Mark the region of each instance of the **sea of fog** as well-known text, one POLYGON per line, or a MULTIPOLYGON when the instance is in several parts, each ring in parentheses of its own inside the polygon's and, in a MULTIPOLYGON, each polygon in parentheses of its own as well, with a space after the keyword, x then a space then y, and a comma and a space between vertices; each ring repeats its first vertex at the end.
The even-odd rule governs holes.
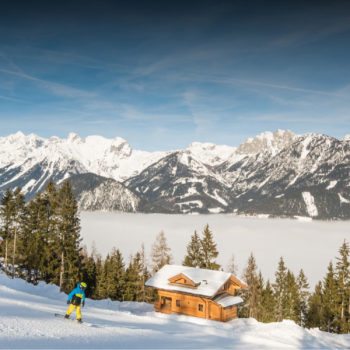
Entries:
POLYGON ((283 255, 287 267, 297 274, 302 267, 312 287, 324 276, 327 270, 328 263, 338 255, 338 250, 344 239, 350 242, 350 221, 303 221, 288 219, 274 219, 251 217, 242 217, 231 215, 177 215, 155 214, 138 214, 99 212, 82 212, 80 216, 81 220, 83 243, 90 251, 93 243, 96 247, 98 252, 104 256, 114 247, 120 249, 126 261, 144 244, 148 261, 152 246, 158 233, 163 230, 167 238, 168 244, 171 248, 173 257, 173 263, 181 264, 186 252, 186 247, 194 231, 201 233, 206 223, 211 228, 219 251, 218 261, 225 269, 233 255, 238 268, 237 276, 241 275, 251 251, 254 255, 258 266, 265 278, 273 279, 279 259, 283 255))

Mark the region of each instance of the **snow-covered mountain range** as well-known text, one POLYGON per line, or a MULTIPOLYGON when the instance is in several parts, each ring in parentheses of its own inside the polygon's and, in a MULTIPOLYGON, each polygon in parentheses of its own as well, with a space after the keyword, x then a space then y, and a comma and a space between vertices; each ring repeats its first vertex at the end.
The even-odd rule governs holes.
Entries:
POLYGON ((350 219, 350 136, 340 140, 326 135, 316 134, 297 135, 289 131, 279 130, 275 132, 266 132, 249 139, 237 147, 194 142, 187 149, 164 152, 148 152, 135 150, 122 138, 107 139, 100 136, 90 136, 82 138, 72 132, 66 140, 55 137, 45 139, 33 134, 25 135, 21 132, 0 138, 0 191, 21 186, 28 199, 43 190, 50 180, 59 183, 70 177, 81 208, 87 210, 109 210, 178 213, 211 213, 264 214, 274 216, 305 216, 323 219, 350 219))

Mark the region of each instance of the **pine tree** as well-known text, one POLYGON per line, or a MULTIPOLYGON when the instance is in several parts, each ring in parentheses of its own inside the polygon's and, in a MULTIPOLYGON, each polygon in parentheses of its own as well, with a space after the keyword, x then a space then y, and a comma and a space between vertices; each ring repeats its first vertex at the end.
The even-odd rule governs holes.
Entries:
POLYGON ((285 285, 285 291, 284 296, 282 300, 283 318, 292 320, 297 322, 298 318, 298 309, 299 301, 298 288, 296 280, 294 275, 289 269, 286 274, 285 285))
POLYGON ((167 241, 165 235, 163 231, 161 231, 157 236, 155 241, 152 247, 151 257, 152 263, 152 272, 153 274, 160 270, 163 266, 170 263, 172 259, 171 252, 171 250, 167 243, 167 241))
POLYGON ((258 308, 261 295, 261 287, 259 284, 259 280, 257 272, 257 267, 255 259, 252 252, 249 258, 247 265, 244 271, 243 278, 247 284, 248 288, 242 290, 241 295, 244 301, 244 306, 241 308, 240 315, 244 317, 249 317, 258 318, 258 308))
POLYGON ((232 273, 233 275, 237 275, 238 271, 238 265, 236 263, 234 255, 232 255, 228 264, 226 271, 232 273))
POLYGON ((262 307, 263 295, 265 282, 264 281, 261 271, 260 270, 258 275, 257 282, 257 290, 256 305, 257 303, 256 312, 256 319, 259 320, 262 318, 263 311, 262 307))
POLYGON ((86 294, 91 298, 96 298, 97 273, 97 268, 95 259, 95 255, 94 251, 89 255, 86 249, 87 248, 84 248, 81 253, 81 260, 82 264, 81 277, 80 279, 86 283, 87 283, 87 287, 86 294))
POLYGON ((201 268, 209 269, 214 270, 219 270, 220 266, 220 265, 216 263, 215 259, 217 258, 218 254, 216 243, 214 242, 213 235, 209 228, 209 225, 206 225, 203 232, 203 236, 201 240, 202 253, 203 255, 201 268))
POLYGON ((303 269, 301 269, 297 278, 297 282, 298 298, 296 307, 297 317, 297 322, 300 326, 305 327, 306 320, 308 311, 308 301, 310 293, 309 292, 309 285, 303 269))
POLYGON ((10 242, 12 238, 13 234, 14 224, 15 209, 14 194, 9 188, 5 193, 2 199, 0 212, 2 225, 1 230, 1 234, 5 242, 2 244, 3 250, 4 259, 4 263, 6 270, 9 263, 9 258, 10 242))
POLYGON ((140 252, 137 252, 134 257, 130 258, 130 262, 125 274, 126 280, 124 292, 124 300, 131 301, 142 301, 143 296, 142 293, 142 288, 141 286, 143 282, 143 276, 142 261, 140 252))
POLYGON ((155 292, 157 291, 152 288, 146 288, 145 283, 151 276, 147 266, 147 262, 144 245, 142 242, 140 253, 140 260, 142 273, 141 290, 142 300, 140 301, 149 302, 153 302, 157 293, 155 292))
POLYGON ((78 217, 78 210, 77 203, 74 197, 69 181, 65 181, 60 189, 58 193, 58 200, 59 200, 57 209, 58 223, 58 238, 57 242, 60 259, 60 264, 59 285, 61 290, 69 291, 74 287, 78 280, 81 266, 80 255, 80 244, 81 240, 80 235, 80 221, 78 217))
POLYGON ((22 264, 29 272, 28 280, 36 283, 36 281, 46 273, 46 267, 51 255, 48 249, 48 238, 47 215, 47 202, 43 196, 40 194, 27 204, 27 218, 23 232, 22 243, 22 253, 23 255, 22 264))
POLYGON ((95 257, 96 269, 96 280, 95 297, 98 299, 103 299, 107 297, 106 275, 105 271, 105 264, 100 255, 96 255, 95 257))
POLYGON ((339 324, 338 322, 339 318, 338 311, 339 313, 338 307, 340 299, 339 300, 340 295, 339 295, 337 287, 337 283, 332 262, 330 262, 328 266, 327 274, 323 281, 322 306, 322 319, 320 325, 320 329, 329 332, 339 332, 339 324))
POLYGON ((187 246, 187 254, 184 259, 183 264, 184 266, 197 267, 201 267, 203 264, 203 255, 201 241, 196 231, 195 231, 193 235, 191 236, 191 240, 189 244, 187 246))
POLYGON ((282 321, 284 316, 284 304, 286 292, 286 283, 287 271, 283 258, 281 257, 278 265, 278 269, 275 275, 275 283, 271 286, 273 286, 275 301, 276 299, 275 312, 275 319, 278 321, 282 321))
POLYGON ((41 272, 42 277, 46 282, 51 283, 59 284, 59 277, 61 257, 59 247, 59 223, 60 219, 58 215, 59 200, 58 195, 58 191, 53 182, 49 182, 47 188, 41 196, 42 198, 44 209, 46 215, 41 218, 43 229, 43 237, 45 241, 45 263, 40 272, 41 272))
POLYGON ((12 236, 13 240, 12 257, 12 278, 14 278, 17 264, 21 264, 23 259, 22 250, 23 238, 27 212, 26 211, 24 196, 20 188, 16 188, 13 194, 14 207, 13 226, 12 236))
POLYGON ((259 321, 264 322, 272 322, 276 321, 274 314, 275 304, 276 304, 273 290, 269 281, 267 281, 266 284, 265 288, 263 288, 261 298, 260 308, 259 315, 259 321))
POLYGON ((349 249, 349 245, 345 240, 339 250, 339 255, 341 255, 337 258, 336 269, 336 275, 339 297, 340 301, 339 314, 339 333, 348 333, 350 330, 350 267, 349 256, 350 252, 349 249))
POLYGON ((103 276, 105 283, 105 298, 108 298, 112 299, 112 296, 115 292, 115 287, 112 282, 113 267, 113 263, 110 254, 108 254, 104 262, 103 276))
POLYGON ((114 248, 111 253, 109 258, 109 262, 107 268, 107 291, 108 297, 113 300, 117 300, 122 301, 123 297, 123 291, 125 284, 125 268, 122 255, 120 251, 114 248))
POLYGON ((310 296, 308 304, 309 304, 308 312, 307 316, 306 325, 309 328, 319 327, 322 323, 323 315, 323 311, 322 290, 322 283, 320 282, 316 285, 314 293, 310 296))

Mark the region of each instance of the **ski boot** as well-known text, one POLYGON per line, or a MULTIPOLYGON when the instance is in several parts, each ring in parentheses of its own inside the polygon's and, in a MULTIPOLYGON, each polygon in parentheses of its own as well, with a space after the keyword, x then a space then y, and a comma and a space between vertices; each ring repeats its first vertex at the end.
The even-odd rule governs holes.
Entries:
POLYGON ((67 319, 69 319, 70 315, 66 314, 65 314, 64 318, 67 319))

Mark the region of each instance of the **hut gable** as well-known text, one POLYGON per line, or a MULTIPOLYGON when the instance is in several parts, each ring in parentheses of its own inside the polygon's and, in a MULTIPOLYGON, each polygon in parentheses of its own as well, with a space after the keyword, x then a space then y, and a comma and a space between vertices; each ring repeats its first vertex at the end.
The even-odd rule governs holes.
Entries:
POLYGON ((145 283, 146 286, 168 291, 179 292, 202 296, 208 297, 210 298, 215 296, 220 289, 224 287, 226 283, 230 281, 232 274, 226 272, 195 268, 177 265, 166 265, 145 283))
POLYGON ((201 282, 196 282, 194 281, 189 277, 183 273, 180 273, 168 279, 170 284, 172 285, 176 285, 191 288, 196 288, 199 286, 201 282))

